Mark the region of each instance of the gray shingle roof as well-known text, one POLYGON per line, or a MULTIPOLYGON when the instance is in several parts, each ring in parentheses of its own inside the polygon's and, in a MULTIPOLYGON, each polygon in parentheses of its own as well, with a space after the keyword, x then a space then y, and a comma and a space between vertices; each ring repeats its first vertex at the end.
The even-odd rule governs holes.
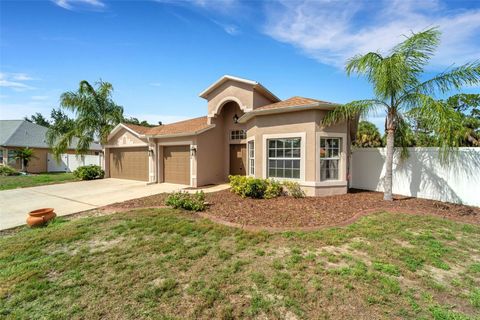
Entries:
MULTIPOLYGON (((46 136, 47 128, 24 120, 0 120, 0 146, 23 147, 48 148, 49 147, 46 141, 46 136)), ((100 144, 92 143, 90 147, 91 150, 101 150, 102 148, 100 144)), ((70 149, 75 149, 77 145, 77 139, 73 139, 70 149)))

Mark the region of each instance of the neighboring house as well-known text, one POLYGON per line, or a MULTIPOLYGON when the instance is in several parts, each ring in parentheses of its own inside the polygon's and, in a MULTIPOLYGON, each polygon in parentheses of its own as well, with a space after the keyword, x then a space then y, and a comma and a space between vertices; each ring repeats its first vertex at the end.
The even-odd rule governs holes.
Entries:
MULTIPOLYGON (((27 170, 32 173, 47 172, 48 164, 48 155, 50 149, 46 141, 46 135, 48 128, 23 120, 0 120, 0 164, 7 164, 17 169, 21 169, 21 162, 15 158, 15 150, 28 147, 34 150, 34 157, 29 163, 27 170)), ((88 154, 99 154, 102 149, 101 145, 92 143, 88 154)), ((74 154, 77 143, 75 138, 67 151, 70 154, 74 154)))
POLYGON ((141 180, 151 183, 169 182, 189 185, 193 187, 226 182, 229 175, 247 175, 257 177, 297 181, 308 195, 346 194, 350 138, 355 134, 349 127, 356 128, 356 123, 342 123, 324 128, 321 123, 326 112, 335 108, 338 104, 296 96, 283 101, 257 82, 230 76, 223 76, 199 95, 208 101, 208 116, 150 128, 120 123, 111 133, 105 149, 105 166, 107 177, 141 180))

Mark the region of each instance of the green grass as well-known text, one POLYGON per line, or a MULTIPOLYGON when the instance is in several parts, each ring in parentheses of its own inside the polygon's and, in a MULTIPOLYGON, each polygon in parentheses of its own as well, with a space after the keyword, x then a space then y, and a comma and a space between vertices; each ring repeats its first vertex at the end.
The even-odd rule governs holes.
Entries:
POLYGON ((20 188, 30 187, 42 185, 59 183, 78 180, 71 173, 43 173, 39 174, 26 175, 12 176, 0 176, 0 190, 6 190, 20 188))
POLYGON ((129 318, 136 319, 236 319, 240 318, 339 319, 480 319, 480 267, 480 227, 431 217, 383 213, 363 218, 353 225, 314 232, 269 234, 265 232, 253 233, 225 227, 172 209, 144 210, 107 216, 83 218, 70 221, 60 219, 42 229, 22 229, 15 234, 2 236, 0 242, 0 318, 71 319, 129 318))

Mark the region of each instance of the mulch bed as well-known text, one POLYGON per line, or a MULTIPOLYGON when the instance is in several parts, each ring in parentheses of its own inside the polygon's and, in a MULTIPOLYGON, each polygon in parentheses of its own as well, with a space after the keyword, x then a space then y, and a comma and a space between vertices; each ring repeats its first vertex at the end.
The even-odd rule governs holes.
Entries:
MULTIPOLYGON (((396 212, 425 215, 433 215, 462 222, 480 224, 480 208, 429 200, 410 197, 396 196, 392 202, 383 201, 383 193, 358 190, 352 190, 347 194, 335 196, 319 197, 310 197, 298 199, 284 196, 273 199, 256 199, 242 198, 227 190, 206 194, 206 199, 210 204, 207 210, 199 215, 212 219, 217 222, 248 229, 287 230, 291 229, 312 230, 330 226, 339 226, 351 223, 363 215, 381 211, 396 212)), ((165 193, 115 204, 104 208, 110 211, 117 210, 125 210, 143 207, 162 207, 166 197, 165 193)))

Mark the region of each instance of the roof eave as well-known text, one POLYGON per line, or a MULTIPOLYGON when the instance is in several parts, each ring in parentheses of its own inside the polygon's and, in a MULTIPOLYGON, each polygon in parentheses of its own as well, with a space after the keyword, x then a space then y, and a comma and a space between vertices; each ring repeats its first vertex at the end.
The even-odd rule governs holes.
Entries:
POLYGON ((241 117, 238 120, 239 123, 245 123, 256 116, 265 115, 284 113, 299 111, 314 110, 332 110, 339 105, 337 104, 314 103, 316 104, 305 105, 303 106, 290 106, 286 107, 276 108, 261 110, 256 110, 246 113, 241 117))

